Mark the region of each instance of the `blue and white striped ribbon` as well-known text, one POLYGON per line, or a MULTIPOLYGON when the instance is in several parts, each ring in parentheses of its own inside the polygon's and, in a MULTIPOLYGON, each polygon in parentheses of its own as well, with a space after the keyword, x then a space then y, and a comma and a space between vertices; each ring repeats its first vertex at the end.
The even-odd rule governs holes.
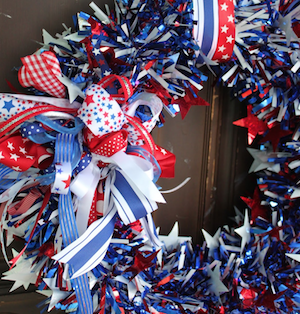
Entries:
POLYGON ((87 272, 97 266, 105 256, 113 234, 115 222, 118 214, 124 223, 128 224, 136 221, 140 219, 150 240, 153 241, 156 247, 160 247, 161 244, 156 234, 154 224, 150 213, 157 208, 157 204, 153 201, 148 199, 123 171, 117 166, 105 167, 111 170, 107 172, 105 188, 104 207, 104 217, 90 225, 84 234, 78 239, 59 253, 54 256, 53 258, 63 263, 67 263, 72 266, 75 272, 72 277, 74 278, 87 272))
POLYGON ((207 0, 205 1, 194 1, 194 11, 195 19, 198 22, 197 27, 194 28, 194 36, 198 42, 198 44, 201 49, 206 56, 211 59, 216 51, 218 39, 219 30, 219 26, 218 22, 219 18, 219 0, 207 0))
MULTIPOLYGON (((77 229, 72 200, 71 193, 70 191, 65 195, 60 194, 58 205, 59 221, 62 233, 63 243, 67 247, 72 243, 79 237, 77 229)), ((84 314, 93 314, 93 306, 92 299, 89 287, 89 283, 87 274, 86 274, 70 280, 73 288, 74 288, 79 308, 79 313, 84 314)), ((71 163, 72 156, 73 152, 72 150, 75 140, 75 135, 70 134, 61 133, 57 135, 56 143, 55 160, 56 163, 71 163)), ((69 265, 69 274, 71 278, 75 271, 72 265, 69 265)))

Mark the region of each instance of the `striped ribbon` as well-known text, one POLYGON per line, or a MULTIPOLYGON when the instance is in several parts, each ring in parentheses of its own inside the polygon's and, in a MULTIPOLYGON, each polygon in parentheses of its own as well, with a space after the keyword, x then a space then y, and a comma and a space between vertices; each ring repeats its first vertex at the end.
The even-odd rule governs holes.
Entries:
POLYGON ((194 18, 197 24, 194 28, 194 37, 202 51, 204 55, 206 55, 208 59, 220 62, 225 62, 229 60, 233 52, 235 41, 234 5, 232 0, 193 0, 194 12, 194 18))
MULTIPOLYGON (((117 215, 119 215, 122 220, 125 224, 130 224, 140 219, 149 238, 153 242, 156 247, 160 247, 160 242, 157 237, 152 219, 149 214, 157 208, 156 201, 165 201, 149 177, 145 174, 146 166, 143 168, 137 163, 142 161, 141 158, 134 156, 130 156, 121 151, 110 157, 101 156, 104 162, 110 161, 110 165, 102 169, 101 179, 106 177, 104 197, 104 203, 103 218, 91 224, 84 234, 78 239, 52 258, 63 263, 68 263, 75 271, 73 278, 82 275, 97 266, 105 256, 107 250, 112 236, 117 215)), ((148 164, 145 159, 143 162, 148 164)))
MULTIPOLYGON (((59 221, 62 233, 63 243, 67 247, 75 241, 79 237, 76 224, 71 194, 69 190, 68 193, 64 195, 61 194, 59 197, 58 207, 59 217, 59 221)), ((89 283, 87 274, 83 275, 71 280, 72 287, 74 288, 79 308, 79 313, 84 314, 93 314, 93 306, 92 299, 89 288, 89 283)), ((56 163, 71 163, 71 161, 73 150, 73 145, 76 137, 72 134, 61 133, 57 135, 56 145, 55 158, 56 163)), ((69 274, 71 278, 75 272, 74 268, 70 264, 69 270, 69 274)))

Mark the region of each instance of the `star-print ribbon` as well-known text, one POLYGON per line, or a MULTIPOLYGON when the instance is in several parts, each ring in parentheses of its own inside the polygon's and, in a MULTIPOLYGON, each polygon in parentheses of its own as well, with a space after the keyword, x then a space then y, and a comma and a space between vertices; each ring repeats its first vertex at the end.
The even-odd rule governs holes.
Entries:
POLYGON ((45 51, 38 55, 31 55, 21 58, 23 65, 19 71, 18 74, 20 84, 24 87, 28 87, 32 86, 38 90, 43 91, 47 93, 52 96, 59 98, 63 98, 66 96, 65 87, 59 80, 57 77, 61 75, 61 71, 58 59, 54 53, 49 51, 45 51))
POLYGON ((15 132, 15 133, 7 137, 1 141, 0 146, 0 159, 1 163, 11 168, 16 171, 23 172, 27 170, 32 166, 43 169, 49 166, 52 162, 53 158, 53 154, 52 150, 46 148, 41 145, 34 143, 27 139, 22 137, 19 132, 15 132))
POLYGON ((86 97, 81 107, 78 112, 78 115, 95 136, 100 136, 112 132, 120 130, 125 122, 125 117, 119 105, 109 93, 103 88, 99 85, 93 83, 86 91, 86 97))
POLYGON ((62 99, 58 99, 50 97, 44 97, 30 96, 7 94, 0 93, 0 137, 2 137, 9 132, 20 126, 24 122, 38 115, 52 111, 59 112, 69 113, 73 114, 77 112, 77 103, 75 104, 76 106, 72 106, 68 100, 62 99))
POLYGON ((210 60, 221 62, 225 62, 229 60, 233 52, 235 41, 235 28, 234 5, 232 0, 213 0, 209 1, 203 0, 193 0, 194 12, 194 20, 198 22, 194 29, 194 37, 202 51, 210 60))

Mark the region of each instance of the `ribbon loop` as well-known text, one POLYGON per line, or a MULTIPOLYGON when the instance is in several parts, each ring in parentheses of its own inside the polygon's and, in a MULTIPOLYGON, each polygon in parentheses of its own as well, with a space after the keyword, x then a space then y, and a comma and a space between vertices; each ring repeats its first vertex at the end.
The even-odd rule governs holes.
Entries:
POLYGON ((38 55, 36 54, 27 56, 21 59, 23 64, 23 65, 19 71, 18 75, 20 83, 23 87, 28 87, 32 86, 37 89, 45 92, 52 96, 59 98, 64 98, 66 94, 65 90, 65 86, 58 80, 57 76, 61 76, 61 71, 60 66, 55 54, 49 51, 45 51, 38 55))
POLYGON ((100 136, 112 132, 119 131, 122 127, 125 122, 125 116, 121 110, 119 105, 106 90, 102 87, 93 83, 86 91, 86 97, 81 107, 78 111, 78 115, 95 136, 100 136))

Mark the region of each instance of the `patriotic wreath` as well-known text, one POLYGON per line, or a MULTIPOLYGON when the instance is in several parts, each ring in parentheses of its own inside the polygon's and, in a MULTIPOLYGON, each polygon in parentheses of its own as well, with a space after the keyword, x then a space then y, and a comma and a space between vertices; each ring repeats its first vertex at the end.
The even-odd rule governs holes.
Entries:
POLYGON ((14 281, 13 289, 35 283, 38 292, 49 297, 39 306, 50 311, 54 308, 81 314, 104 313, 298 313, 300 309, 299 277, 300 265, 299 181, 300 163, 300 103, 299 0, 212 0, 208 1, 196 0, 125 0, 117 1, 114 10, 103 11, 93 2, 94 17, 82 12, 76 15, 75 32, 67 27, 62 34, 54 38, 44 30, 44 45, 33 54, 23 58, 18 74, 20 83, 31 91, 31 95, 15 94, 0 94, 0 134, 1 138, 0 165, 1 241, 3 254, 10 268, 1 279, 14 281), (163 123, 162 109, 172 115, 181 114, 183 119, 191 106, 206 103, 197 95, 207 78, 203 73, 203 68, 211 70, 218 83, 229 87, 235 97, 247 104, 247 117, 233 123, 248 128, 249 151, 254 159, 250 172, 256 172, 257 185, 252 198, 243 198, 248 208, 244 213, 236 210, 236 226, 221 226, 213 236, 203 230, 205 241, 202 246, 193 246, 189 237, 178 237, 177 224, 168 236, 158 236, 151 214, 164 199, 156 184, 158 177, 174 177, 175 156, 154 143, 150 133, 155 126, 163 123), (23 239, 25 247, 9 261, 6 250, 14 238, 23 239))

